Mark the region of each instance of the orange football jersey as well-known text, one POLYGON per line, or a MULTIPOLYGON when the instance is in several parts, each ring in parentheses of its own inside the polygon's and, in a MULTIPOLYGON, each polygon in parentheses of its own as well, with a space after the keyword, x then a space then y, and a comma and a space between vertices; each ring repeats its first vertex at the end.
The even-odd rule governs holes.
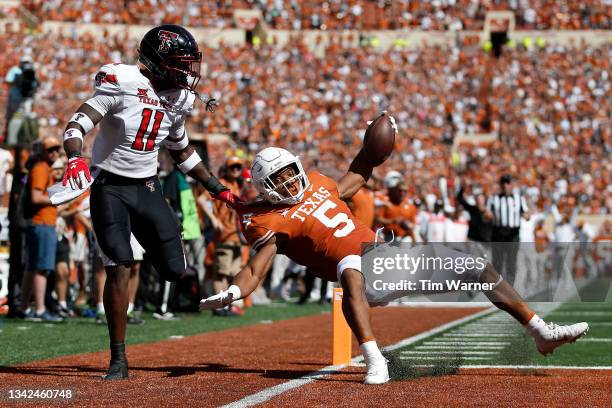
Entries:
MULTIPOLYGON (((379 208, 378 212, 381 217, 393 220, 399 220, 406 221, 414 225, 416 218, 416 207, 412 204, 406 201, 404 201, 397 205, 392 203, 387 199, 384 205, 379 208)), ((392 230, 396 237, 405 237, 409 231, 407 230, 399 223, 393 223, 387 225, 387 229, 392 230)))
POLYGON ((239 214, 244 235, 253 248, 257 250, 274 236, 284 235, 288 238, 280 251, 297 263, 310 268, 317 276, 333 281, 337 281, 336 270, 337 264, 348 255, 361 255, 361 243, 373 242, 376 234, 353 216, 345 202, 340 199, 335 181, 316 172, 308 173, 310 184, 304 194, 304 198, 301 203, 293 205, 277 206, 260 202, 240 208, 239 214))
POLYGON ((354 216, 364 224, 370 228, 372 228, 374 222, 375 216, 375 201, 373 193, 369 190, 363 187, 357 191, 352 198, 353 207, 353 212, 354 216))

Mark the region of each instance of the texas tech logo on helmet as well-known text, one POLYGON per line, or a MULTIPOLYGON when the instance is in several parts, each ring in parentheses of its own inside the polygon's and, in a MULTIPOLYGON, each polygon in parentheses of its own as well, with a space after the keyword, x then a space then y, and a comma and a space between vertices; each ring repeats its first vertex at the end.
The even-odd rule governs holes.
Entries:
POLYGON ((163 53, 167 53, 169 51, 173 41, 174 41, 178 38, 179 34, 172 32, 164 30, 160 30, 158 34, 160 40, 160 44, 158 48, 158 51, 163 53))

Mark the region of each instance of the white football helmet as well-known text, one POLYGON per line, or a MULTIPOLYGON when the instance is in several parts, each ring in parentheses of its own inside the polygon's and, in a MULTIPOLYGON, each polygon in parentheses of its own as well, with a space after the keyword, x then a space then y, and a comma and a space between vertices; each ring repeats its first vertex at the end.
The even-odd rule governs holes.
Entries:
POLYGON ((252 182, 257 190, 265 200, 273 204, 296 204, 302 201, 306 189, 309 185, 309 181, 307 176, 298 157, 284 149, 275 147, 268 147, 259 152, 255 157, 251 168, 252 182), (278 185, 273 182, 273 176, 288 167, 293 167, 295 171, 296 175, 278 185), (296 180, 299 181, 299 192, 293 195, 287 187, 292 185, 296 180))
POLYGON ((383 179, 383 184, 385 188, 389 189, 394 188, 398 185, 403 181, 403 177, 402 174, 397 171, 393 170, 392 170, 387 173, 383 179))

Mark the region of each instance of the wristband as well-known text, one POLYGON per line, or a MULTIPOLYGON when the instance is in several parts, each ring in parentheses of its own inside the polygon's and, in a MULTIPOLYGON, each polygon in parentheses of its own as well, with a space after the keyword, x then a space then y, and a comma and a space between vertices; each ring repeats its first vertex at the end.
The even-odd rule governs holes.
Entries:
POLYGON ((83 134, 79 129, 75 128, 69 128, 64 132, 63 139, 65 141, 69 139, 77 138, 81 140, 82 143, 83 141, 83 134))
POLYGON ((236 285, 232 285, 227 289, 227 293, 232 295, 232 300, 238 300, 241 296, 241 289, 236 285))
POLYGON ((204 185, 204 186, 207 190, 210 193, 214 196, 216 196, 223 191, 228 190, 228 188, 219 182, 219 181, 216 177, 212 176, 211 177, 204 185))
POLYGON ((95 126, 93 122, 89 117, 89 116, 84 113, 80 112, 77 112, 70 118, 69 123, 73 122, 76 123, 81 126, 85 134, 92 130, 95 126))

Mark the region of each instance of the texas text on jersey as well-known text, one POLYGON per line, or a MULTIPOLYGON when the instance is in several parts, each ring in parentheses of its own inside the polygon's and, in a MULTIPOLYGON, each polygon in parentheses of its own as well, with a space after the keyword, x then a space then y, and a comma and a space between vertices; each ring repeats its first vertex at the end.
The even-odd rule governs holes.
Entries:
POLYGON ((136 65, 109 64, 103 66, 95 76, 94 95, 87 103, 103 116, 99 133, 95 141, 92 157, 92 170, 102 169, 117 175, 134 178, 145 178, 155 175, 157 171, 157 154, 161 144, 187 145, 187 137, 184 126, 186 114, 191 110, 196 96, 186 89, 172 89, 161 91, 155 91, 148 78, 143 75, 136 65))
POLYGON ((243 233, 254 249, 258 249, 275 235, 280 243, 280 251, 297 263, 310 268, 315 275, 328 280, 337 281, 337 264, 350 255, 360 256, 362 243, 374 242, 375 233, 353 216, 345 202, 340 199, 335 181, 317 172, 312 172, 307 175, 311 183, 304 193, 304 199, 299 203, 294 205, 278 206, 261 203, 257 203, 239 208, 239 212, 243 233))

